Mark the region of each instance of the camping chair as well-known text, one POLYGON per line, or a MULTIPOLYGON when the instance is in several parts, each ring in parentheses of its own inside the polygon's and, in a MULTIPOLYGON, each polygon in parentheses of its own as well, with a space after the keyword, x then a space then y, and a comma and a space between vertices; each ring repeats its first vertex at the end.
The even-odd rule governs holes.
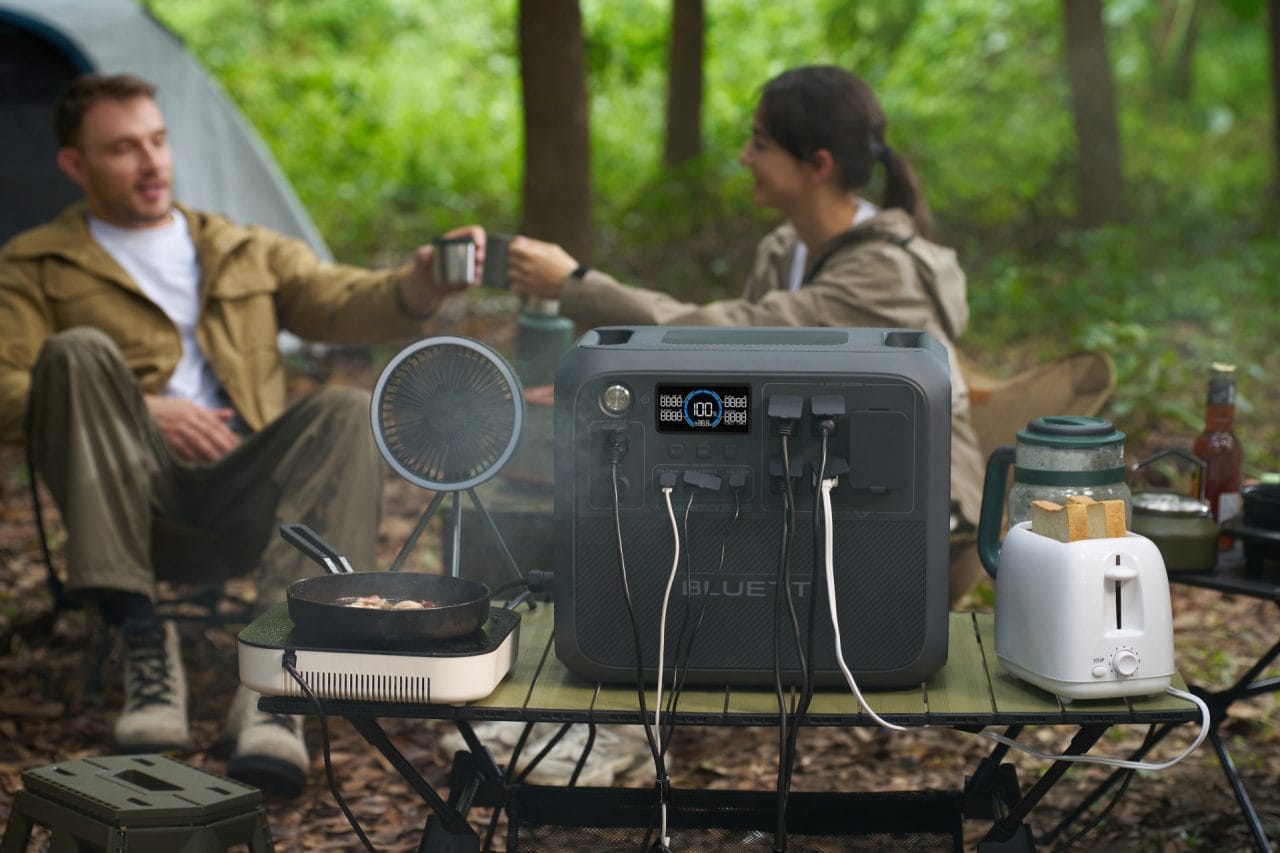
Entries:
MULTIPOLYGON (((253 614, 252 604, 226 591, 224 578, 245 574, 252 569, 256 556, 245 553, 236 545, 201 529, 167 519, 157 519, 153 522, 151 555, 158 579, 167 580, 181 577, 183 584, 194 588, 186 594, 157 601, 157 614, 165 620, 189 620, 220 625, 250 622, 253 614), (221 606, 224 602, 231 606, 225 612, 221 606)), ((29 447, 26 451, 26 464, 37 534, 46 571, 46 584, 54 603, 51 619, 62 612, 80 608, 80 604, 69 597, 57 572, 49 549, 33 459, 29 447)), ((111 631, 104 623, 93 667, 85 688, 91 696, 102 692, 102 671, 112 645, 111 631)))
POLYGON ((981 452, 986 459, 996 447, 1013 443, 1017 432, 1037 417, 1053 415, 1075 415, 1096 416, 1110 398, 1115 386, 1115 366, 1107 355, 1095 352, 1078 352, 1031 368, 1004 379, 994 378, 961 354, 960 361, 961 369, 969 389, 971 418, 981 452))

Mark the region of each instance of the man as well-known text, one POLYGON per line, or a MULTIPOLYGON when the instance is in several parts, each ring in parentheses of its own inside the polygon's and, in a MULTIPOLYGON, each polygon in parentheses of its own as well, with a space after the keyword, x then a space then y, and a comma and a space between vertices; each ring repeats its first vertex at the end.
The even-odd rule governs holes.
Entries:
MULTIPOLYGON (((423 323, 457 287, 433 280, 430 245, 417 250, 413 262, 395 270, 373 271, 322 262, 300 241, 176 204, 171 197, 172 155, 152 84, 130 75, 85 75, 73 81, 55 106, 58 166, 84 190, 84 201, 0 248, 0 440, 29 443, 36 469, 56 500, 67 528, 67 592, 95 605, 124 638, 125 702, 114 729, 117 748, 133 752, 180 748, 189 742, 185 678, 174 625, 158 620, 154 607, 157 568, 151 557, 154 527, 167 524, 206 531, 229 545, 244 566, 260 565, 259 602, 281 601, 286 584, 315 570, 273 532, 282 521, 302 521, 320 530, 359 567, 372 566, 383 475, 369 425, 367 392, 325 389, 287 408, 278 332, 283 327, 307 339, 343 343, 421 334, 423 323)), ((309 763, 299 720, 261 714, 254 694, 241 687, 226 726, 235 746, 227 772, 271 791, 301 791, 309 763)), ((483 231, 472 227, 453 233, 471 233, 483 246, 483 231)))

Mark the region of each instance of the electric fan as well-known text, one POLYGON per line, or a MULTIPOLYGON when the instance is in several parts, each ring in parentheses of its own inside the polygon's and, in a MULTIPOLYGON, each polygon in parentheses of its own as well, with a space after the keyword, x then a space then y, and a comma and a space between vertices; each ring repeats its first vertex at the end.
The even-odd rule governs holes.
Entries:
POLYGON ((383 370, 374 388, 371 411, 374 438, 383 457, 402 478, 436 493, 389 570, 398 571, 447 493, 453 495, 452 572, 460 575, 461 522, 461 494, 465 491, 488 526, 517 578, 522 577, 496 526, 473 489, 494 476, 511 457, 519 438, 524 418, 523 386, 501 356, 482 344, 463 337, 443 336, 421 340, 400 351, 383 370))

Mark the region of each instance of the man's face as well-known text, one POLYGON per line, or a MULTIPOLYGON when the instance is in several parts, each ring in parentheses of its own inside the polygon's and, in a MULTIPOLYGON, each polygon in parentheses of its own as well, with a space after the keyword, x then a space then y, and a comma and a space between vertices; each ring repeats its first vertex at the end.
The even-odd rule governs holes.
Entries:
POLYGON ((145 95, 125 100, 105 99, 94 104, 85 112, 78 146, 60 148, 57 162, 71 179, 83 188, 90 213, 111 224, 126 228, 148 228, 164 224, 170 220, 171 209, 172 155, 163 118, 155 101, 145 95))

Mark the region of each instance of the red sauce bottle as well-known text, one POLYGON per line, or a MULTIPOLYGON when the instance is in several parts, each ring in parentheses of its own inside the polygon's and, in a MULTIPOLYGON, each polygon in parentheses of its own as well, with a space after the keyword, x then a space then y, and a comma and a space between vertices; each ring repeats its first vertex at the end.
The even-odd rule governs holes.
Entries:
MULTIPOLYGON (((1193 444, 1193 453, 1206 463, 1204 471, 1204 497, 1209 503, 1214 518, 1220 523, 1238 515, 1242 509, 1241 486, 1242 448, 1233 431, 1236 388, 1234 364, 1213 364, 1209 380, 1205 422, 1205 427, 1193 444)), ((1219 541, 1220 548, 1229 548, 1233 543, 1232 537, 1222 536, 1219 541)))

